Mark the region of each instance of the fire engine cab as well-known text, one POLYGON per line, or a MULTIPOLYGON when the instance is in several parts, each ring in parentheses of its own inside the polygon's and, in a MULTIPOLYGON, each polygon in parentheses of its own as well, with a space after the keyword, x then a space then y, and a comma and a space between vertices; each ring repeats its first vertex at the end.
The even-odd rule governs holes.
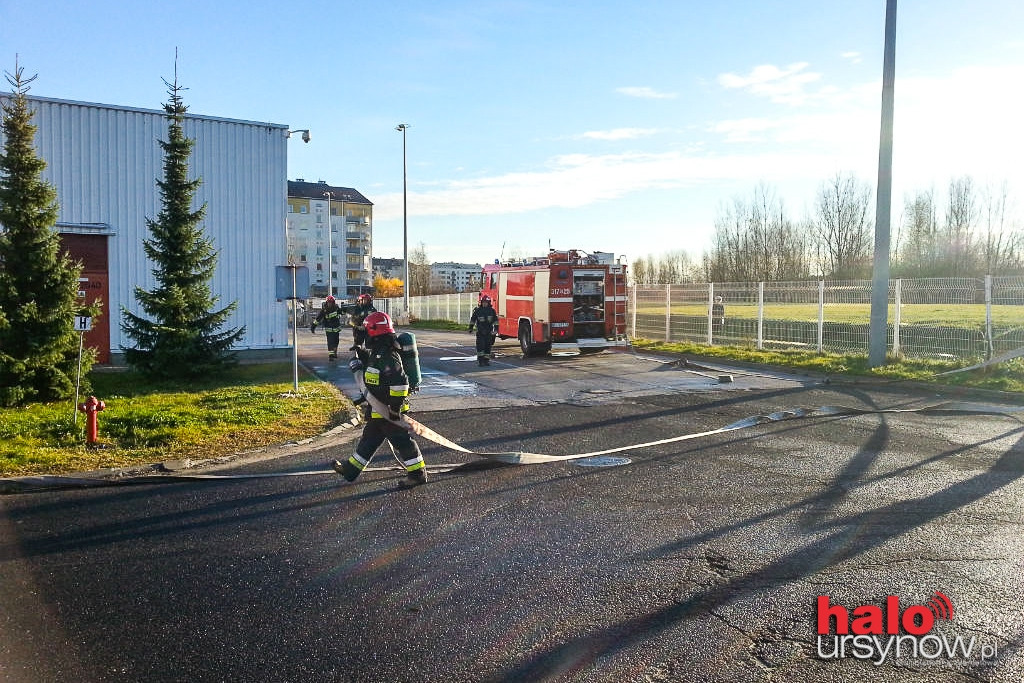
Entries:
POLYGON ((627 304, 626 265, 607 252, 586 253, 580 250, 559 251, 551 250, 546 258, 535 258, 517 262, 497 262, 483 266, 481 296, 490 296, 498 317, 497 335, 502 339, 518 338, 524 355, 540 355, 552 350, 587 351, 629 345, 626 333, 626 308, 627 304))

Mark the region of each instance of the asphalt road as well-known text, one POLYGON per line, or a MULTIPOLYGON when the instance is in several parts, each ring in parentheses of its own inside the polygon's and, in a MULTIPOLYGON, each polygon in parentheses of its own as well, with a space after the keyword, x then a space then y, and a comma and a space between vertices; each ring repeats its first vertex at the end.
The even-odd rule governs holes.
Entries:
MULTIPOLYGON (((814 378, 717 366, 688 367, 646 354, 606 353, 577 357, 522 359, 509 339, 491 368, 476 367, 469 334, 423 332, 419 335, 426 383, 414 400, 415 416, 436 431, 470 449, 571 455, 718 429, 752 416, 823 406, 907 411, 796 418, 621 452, 623 465, 572 461, 539 465, 487 467, 488 460, 420 441, 434 474, 426 487, 397 491, 387 452, 353 485, 321 472, 329 459, 348 456, 357 430, 318 440, 278 458, 243 458, 217 473, 311 475, 150 484, 12 495, 0 497, 0 681, 55 681, 1024 681, 1021 504, 1024 487, 1024 430, 1017 409, 991 400, 952 398, 895 386, 825 384, 814 378), (836 656, 837 629, 865 634, 836 656), (828 599, 824 634, 818 634, 822 596, 828 599), (964 650, 940 650, 959 637, 964 650), (444 473, 445 465, 480 464, 444 473)), ((301 354, 322 376, 350 390, 347 372, 326 362, 320 338, 301 333, 301 354)))

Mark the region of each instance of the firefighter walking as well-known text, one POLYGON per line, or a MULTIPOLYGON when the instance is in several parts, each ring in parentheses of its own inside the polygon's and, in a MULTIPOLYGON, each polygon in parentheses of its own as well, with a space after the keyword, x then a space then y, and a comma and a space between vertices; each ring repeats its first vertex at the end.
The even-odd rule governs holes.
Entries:
POLYGON ((343 462, 335 460, 332 468, 350 482, 355 481, 369 463, 377 449, 387 440, 393 446, 407 473, 401 485, 405 487, 425 484, 427 480, 426 465, 418 446, 407 429, 401 423, 401 415, 409 410, 408 397, 410 390, 410 381, 404 368, 401 351, 391 319, 385 312, 371 312, 364 320, 368 349, 365 361, 354 357, 349 365, 361 388, 365 387, 365 398, 368 404, 364 409, 366 423, 353 455, 343 462))
POLYGON ((323 326, 326 336, 328 351, 328 360, 336 360, 342 322, 341 316, 342 312, 333 295, 328 295, 324 303, 310 327, 311 333, 315 334, 317 326, 323 326))
POLYGON ((367 335, 364 323, 366 317, 371 313, 376 312, 371 294, 363 293, 358 296, 356 300, 356 305, 349 317, 348 324, 352 329, 353 341, 353 345, 350 350, 355 350, 366 345, 366 341, 367 335))
POLYGON ((497 315, 493 307, 489 296, 485 295, 480 300, 479 305, 472 311, 468 329, 471 333, 476 326, 476 353, 479 366, 484 366, 490 365, 491 350, 496 333, 497 315))

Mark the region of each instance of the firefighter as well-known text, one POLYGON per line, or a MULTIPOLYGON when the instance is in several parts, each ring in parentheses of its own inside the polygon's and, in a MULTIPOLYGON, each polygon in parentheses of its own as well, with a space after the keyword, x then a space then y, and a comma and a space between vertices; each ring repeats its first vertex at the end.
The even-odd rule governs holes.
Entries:
POLYGON ((371 294, 364 293, 357 296, 355 308, 349 317, 348 324, 352 328, 353 344, 350 350, 354 351, 366 345, 366 329, 364 325, 365 318, 371 313, 376 312, 371 294))
POLYGON ((342 312, 333 295, 328 295, 321 309, 318 313, 310 327, 311 333, 315 333, 318 325, 323 327, 326 335, 328 350, 328 360, 336 360, 342 322, 341 318, 342 312))
POLYGON ((365 398, 368 404, 364 409, 366 423, 353 455, 344 462, 335 460, 332 468, 350 482, 354 481, 368 464, 377 449, 386 439, 395 448, 407 474, 401 485, 405 487, 423 484, 428 480, 426 466, 419 448, 407 429, 400 423, 402 413, 409 411, 408 398, 410 387, 391 318, 384 312, 371 312, 363 322, 367 336, 368 351, 366 364, 357 357, 351 360, 349 367, 365 387, 365 398))
POLYGON ((720 333, 724 325, 725 315, 725 307, 722 296, 715 296, 712 308, 712 328, 714 333, 720 333))
POLYGON ((485 366, 490 365, 491 349, 496 335, 497 315, 493 307, 489 296, 485 295, 480 298, 479 305, 472 311, 468 329, 472 333, 475 324, 476 330, 476 353, 479 366, 485 366))

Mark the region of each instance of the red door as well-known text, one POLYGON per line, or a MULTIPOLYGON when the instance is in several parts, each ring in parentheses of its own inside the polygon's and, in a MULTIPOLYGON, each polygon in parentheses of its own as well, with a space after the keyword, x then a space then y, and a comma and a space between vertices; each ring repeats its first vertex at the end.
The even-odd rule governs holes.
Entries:
POLYGON ((80 261, 83 267, 78 284, 78 298, 83 307, 98 300, 102 302, 101 314, 92 320, 91 330, 84 334, 84 347, 96 349, 96 362, 107 365, 110 361, 110 338, 109 281, 107 251, 107 234, 98 234, 61 233, 62 247, 73 261, 80 261))

